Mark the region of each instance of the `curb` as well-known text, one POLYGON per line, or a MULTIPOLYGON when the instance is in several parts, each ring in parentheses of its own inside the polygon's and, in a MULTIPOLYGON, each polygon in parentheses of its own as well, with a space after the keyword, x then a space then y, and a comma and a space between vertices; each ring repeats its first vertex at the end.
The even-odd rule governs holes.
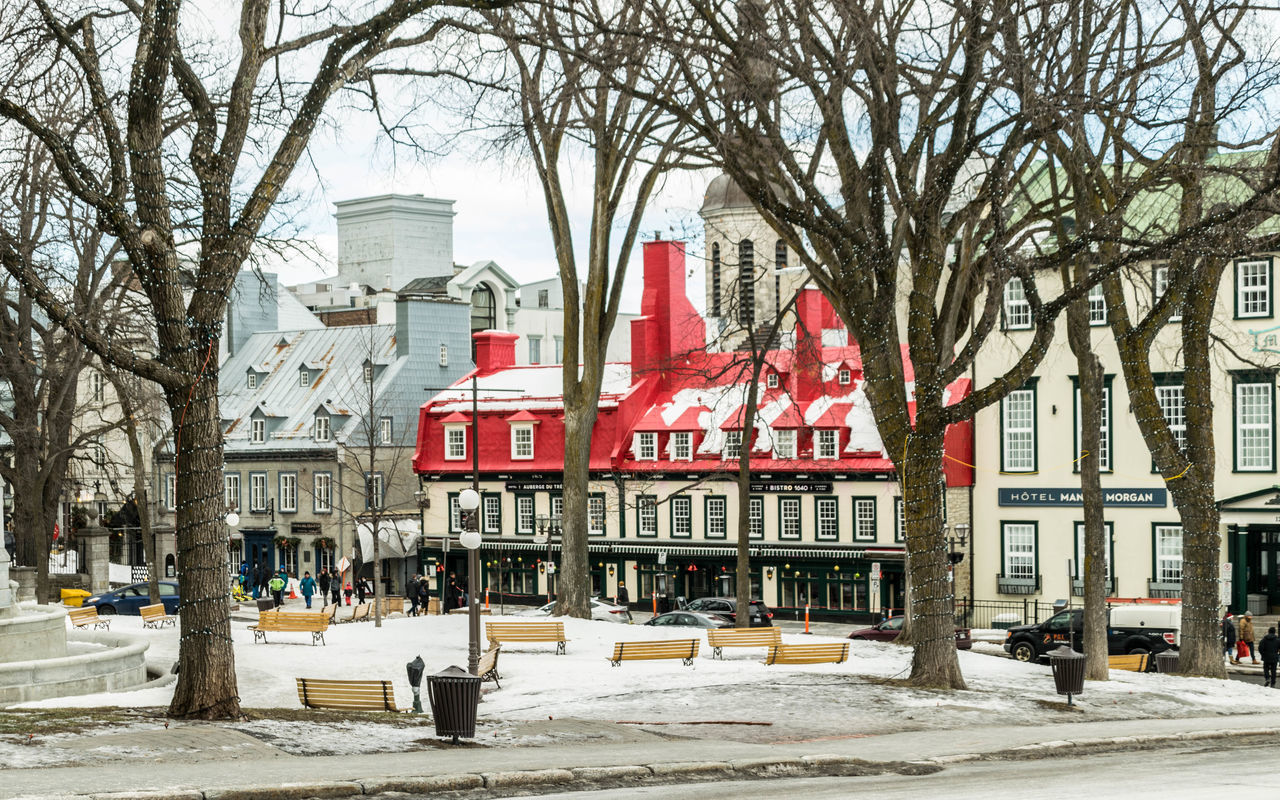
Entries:
MULTIPOLYGON (((501 790, 524 790, 519 793, 537 794, 542 789, 562 790, 575 785, 583 789, 629 784, 661 785, 689 780, 744 779, 883 773, 922 774, 922 769, 935 771, 949 765, 984 760, 1062 756, 1069 749, 1162 744, 1223 738, 1280 735, 1280 727, 1211 730, 1147 735, 1051 740, 985 753, 949 754, 910 762, 874 761, 843 755, 820 754, 797 757, 740 759, 732 761, 703 761, 473 773, 282 784, 257 784, 203 791, 189 788, 57 796, 79 800, 304 800, 308 798, 344 798, 392 793, 481 792, 501 790)), ((50 795, 27 796, 13 800, 49 800, 50 795)))

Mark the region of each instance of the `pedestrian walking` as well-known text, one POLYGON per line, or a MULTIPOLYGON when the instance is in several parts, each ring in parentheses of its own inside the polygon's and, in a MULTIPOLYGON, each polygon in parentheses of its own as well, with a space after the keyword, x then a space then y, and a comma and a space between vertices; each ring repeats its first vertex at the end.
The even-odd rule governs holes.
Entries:
POLYGON ((351 583, 347 582, 344 588, 344 593, 347 607, 352 605, 353 589, 351 583))
POLYGON ((364 604, 367 592, 367 587, 363 577, 355 580, 355 588, 358 604, 364 604))
POLYGON ((283 571, 271 577, 268 583, 268 588, 270 592, 276 608, 283 606, 283 591, 286 584, 283 571))
POLYGON ((1228 661, 1233 664, 1239 663, 1235 656, 1235 649, 1238 638, 1233 616, 1229 611, 1225 611, 1221 626, 1221 632, 1224 654, 1228 661))
POLYGON ((418 605, 422 614, 426 614, 429 610, 431 597, 430 584, 427 576, 422 576, 418 582, 417 587, 417 599, 418 605))
POLYGON ((341 605, 341 600, 342 582, 341 577, 336 568, 330 568, 330 589, 332 597, 332 604, 341 605))
POLYGON ((629 593, 625 585, 625 582, 620 580, 618 583, 615 598, 615 603, 626 609, 626 615, 629 624, 633 621, 629 607, 629 593))
POLYGON ((251 584, 252 597, 256 599, 263 595, 266 581, 264 579, 262 565, 255 563, 252 575, 251 584))
POLYGON ((308 570, 299 584, 300 591, 305 601, 305 605, 307 609, 311 609, 312 597, 317 587, 316 582, 312 577, 308 570))
POLYGON ((1280 638, 1276 634, 1276 627, 1272 626, 1258 644, 1258 651, 1263 665, 1264 685, 1275 689, 1276 683, 1277 661, 1280 660, 1280 638))
POLYGON ((326 603, 330 593, 330 577, 327 569, 319 568, 317 578, 317 585, 319 590, 320 600, 322 604, 326 603))
POLYGON ((418 616, 418 587, 419 575, 415 573, 410 581, 406 583, 405 596, 410 604, 409 616, 418 616))
POLYGON ((1253 625, 1251 612, 1246 611, 1239 623, 1239 635, 1240 639, 1247 647, 1247 651, 1251 658, 1254 665, 1259 663, 1258 655, 1255 648, 1255 633, 1253 625))

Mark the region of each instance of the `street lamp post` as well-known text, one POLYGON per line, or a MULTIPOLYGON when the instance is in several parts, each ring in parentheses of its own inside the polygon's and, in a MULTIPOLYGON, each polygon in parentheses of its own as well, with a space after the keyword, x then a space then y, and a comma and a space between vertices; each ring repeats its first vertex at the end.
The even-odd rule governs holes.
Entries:
MULTIPOLYGON (((949 552, 948 556, 950 565, 951 574, 953 605, 953 617, 957 590, 956 592, 955 569, 965 558, 964 548, 966 544, 969 528, 967 524, 961 523, 954 526, 955 535, 947 537, 949 552), (960 551, 956 550, 959 545, 960 551)), ((965 609, 966 617, 969 613, 969 604, 966 599, 965 609)))
POLYGON ((561 532, 561 520, 558 516, 540 515, 537 519, 537 526, 534 538, 534 542, 538 544, 547 543, 547 559, 544 566, 547 583, 547 603, 553 602, 551 585, 552 577, 557 572, 552 557, 552 537, 561 532))

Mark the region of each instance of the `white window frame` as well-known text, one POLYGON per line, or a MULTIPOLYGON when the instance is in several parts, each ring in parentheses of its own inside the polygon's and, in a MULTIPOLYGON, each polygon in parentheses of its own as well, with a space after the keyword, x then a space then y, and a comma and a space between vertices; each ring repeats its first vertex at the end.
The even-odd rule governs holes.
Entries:
POLYGON ((649 495, 637 496, 637 535, 648 537, 656 537, 658 533, 658 522, 656 497, 649 495))
POLYGON ((692 538, 692 497, 685 495, 671 496, 671 538, 692 538))
POLYGON ((382 471, 365 472, 366 489, 364 494, 365 510, 376 510, 385 508, 386 494, 385 477, 382 471))
POLYGON ((454 461, 466 460, 467 455, 467 426, 463 424, 450 424, 444 426, 444 459, 454 461))
POLYGON ((515 499, 516 505, 516 533, 530 534, 534 532, 535 520, 535 499, 533 495, 517 495, 515 499))
POLYGON ((104 400, 105 386, 105 382, 103 373, 95 369, 89 371, 89 381, 90 385, 91 401, 95 403, 102 403, 104 400))
POLYGON ((495 494, 484 494, 482 497, 481 518, 483 533, 501 535, 501 495, 495 494))
POLYGON ((903 497, 899 496, 894 498, 895 534, 895 542, 905 542, 905 503, 903 497))
MULTIPOLYGON (((1077 520, 1074 524, 1075 537, 1074 552, 1075 561, 1074 566, 1074 579, 1079 580, 1084 580, 1085 530, 1085 523, 1077 520)), ((1105 554, 1105 562, 1106 576, 1108 580, 1113 578, 1112 552, 1113 546, 1114 527, 1112 522, 1106 521, 1104 525, 1104 534, 1106 543, 1105 554)))
POLYGON ((1034 385, 1012 391, 1002 400, 1001 413, 1002 460, 1001 471, 1008 473, 1028 473, 1037 471, 1036 424, 1037 398, 1034 385))
POLYGON ((393 439, 393 418, 389 416, 383 416, 379 418, 378 427, 378 443, 385 445, 391 444, 393 439))
POLYGON ((165 508, 170 511, 176 510, 176 473, 165 473, 164 498, 165 508))
POLYGON ((760 540, 764 538, 764 498, 761 496, 750 496, 748 503, 748 513, 749 517, 748 521, 749 539, 754 540, 760 540))
POLYGON ((671 452, 671 459, 674 461, 692 461, 693 457, 692 436, 692 432, 673 432, 670 436, 670 443, 669 448, 671 452))
POLYGON ((739 460, 742 443, 742 431, 738 430, 729 430, 725 432, 725 440, 722 455, 722 460, 739 460))
POLYGON ((564 348, 564 340, 562 336, 553 336, 554 350, 554 364, 563 364, 564 348))
POLYGON ((542 341, 542 336, 528 336, 529 354, 529 360, 530 364, 537 365, 542 363, 541 345, 542 341))
POLYGON ((839 497, 816 497, 815 502, 815 535, 817 540, 828 541, 837 541, 839 537, 839 497))
POLYGON ((874 498, 866 497, 854 497, 853 502, 853 509, 854 537, 855 541, 876 541, 876 502, 874 498))
POLYGON ((1087 296, 1090 326, 1103 326, 1108 324, 1108 317, 1104 287, 1100 283, 1090 289, 1087 296))
POLYGON ((852 383, 851 370, 846 368, 838 369, 837 378, 838 385, 848 385, 852 383))
POLYGON ((241 477, 239 473, 224 473, 224 505, 228 510, 235 509, 239 510, 241 493, 240 489, 241 487, 240 481, 241 477))
POLYGON ((781 429, 773 431, 774 445, 773 458, 780 460, 795 460, 797 453, 797 431, 793 429, 781 429))
POLYGON ((373 381, 374 371, 373 365, 367 363, 363 365, 363 382, 370 385, 373 381))
POLYGON ((597 494, 589 494, 588 499, 588 536, 603 536, 607 532, 605 527, 607 521, 604 496, 597 494))
POLYGON ((727 499, 722 496, 707 497, 706 504, 706 530, 703 537, 710 539, 727 539, 727 499))
POLYGON ((278 474, 279 488, 279 495, 278 511, 285 513, 295 513, 298 509, 298 477, 296 472, 282 472, 278 474))
POLYGON ((266 512, 269 499, 267 473, 259 472, 250 474, 250 510, 254 512, 266 512))
POLYGON ((839 440, 839 431, 835 429, 817 429, 814 433, 814 459, 819 460, 834 460, 838 458, 839 440))
POLYGON ((251 370, 246 373, 246 387, 251 390, 256 389, 257 387, 257 373, 251 370))
POLYGON ((1026 297, 1025 291, 1020 277, 1012 277, 1005 285, 1003 291, 1004 326, 1006 330, 1027 330, 1033 327, 1030 304, 1026 297))
POLYGON ((635 435, 635 459, 638 461, 656 461, 658 452, 657 437, 657 432, 637 432, 635 435))
POLYGON ((317 442, 328 442, 331 438, 331 420, 328 414, 316 414, 313 420, 313 439, 317 442))
POLYGON ((801 498, 797 496, 779 497, 778 507, 779 511, 779 539, 784 540, 798 540, 802 538, 802 521, 801 498))
POLYGON ((530 422, 523 423, 512 423, 511 428, 511 460, 531 460, 535 457, 534 450, 534 425, 530 422))
MULTIPOLYGON (((1169 291, 1170 283, 1170 268, 1167 263, 1156 265, 1153 269, 1153 302, 1157 302, 1169 291)), ((1181 307, 1172 312, 1169 318, 1170 322, 1182 322, 1181 307)))
POLYGON ((776 373, 769 373, 766 377, 766 384, 767 388, 777 388, 779 385, 779 380, 776 373))
POLYGON ((1243 381, 1235 382, 1234 390, 1235 424, 1235 472, 1269 472, 1274 470, 1274 384, 1255 381, 1243 381), (1265 401, 1265 406, 1258 409, 1249 409, 1250 403, 1259 399, 1265 401))
POLYGON ((1154 580, 1159 583, 1181 583, 1183 578, 1183 534, 1181 525, 1157 524, 1153 527, 1154 549, 1154 580))
POLYGON ((1271 300, 1271 264, 1269 260, 1240 260, 1235 263, 1236 291, 1236 319, 1272 317, 1271 300))
POLYGON ((1179 451, 1185 451, 1186 443, 1186 425, 1185 384, 1159 384, 1155 386, 1157 400, 1163 416, 1170 431, 1174 437, 1179 451))
POLYGON ((316 472, 313 476, 313 513, 330 513, 332 509, 332 474, 328 472, 316 472))
MULTIPOLYGON (((1098 460, 1100 472, 1112 472, 1112 467, 1111 408, 1112 388, 1110 381, 1105 381, 1102 389, 1100 414, 1101 418, 1098 460)), ((1074 407, 1076 454, 1077 459, 1081 457, 1080 443, 1082 434, 1081 395, 1078 384, 1074 391, 1074 407)), ((1078 474, 1080 467, 1078 460, 1073 468, 1078 474)))
POLYGON ((299 370, 299 386, 305 388, 310 386, 310 371, 304 368, 299 370))
POLYGON ((1009 579, 1033 581, 1036 577, 1036 559, 1037 533, 1035 524, 1026 522, 1003 522, 1001 526, 1002 542, 1002 576, 1009 579))
POLYGON ((255 418, 250 420, 250 442, 256 444, 266 442, 265 419, 261 418, 255 418))

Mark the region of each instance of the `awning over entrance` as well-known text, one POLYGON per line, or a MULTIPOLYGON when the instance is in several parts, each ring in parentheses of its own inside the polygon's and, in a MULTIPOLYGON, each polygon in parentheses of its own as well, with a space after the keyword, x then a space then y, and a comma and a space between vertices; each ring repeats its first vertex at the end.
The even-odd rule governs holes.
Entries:
MULTIPOLYGON (((894 561, 903 559, 903 550, 880 547, 781 547, 773 545, 754 545, 750 548, 751 558, 836 558, 894 561)), ((611 554, 621 556, 654 555, 661 553, 680 558, 731 558, 736 556, 736 546, 716 546, 704 547, 655 543, 639 544, 595 541, 588 543, 588 552, 595 554, 611 554)), ((498 539, 485 537, 481 550, 547 552, 547 545, 526 540, 498 539)), ((555 539, 551 544, 554 551, 561 551, 561 542, 555 539)), ((427 546, 440 544, 435 540, 428 540, 427 546)))
MULTIPOLYGON (((416 555, 416 548, 420 530, 420 520, 415 518, 384 518, 379 521, 379 528, 382 535, 378 553, 384 558, 404 558, 411 554, 416 555)), ((369 520, 358 523, 357 529, 362 557, 367 561, 372 561, 374 549, 372 524, 369 520)))

